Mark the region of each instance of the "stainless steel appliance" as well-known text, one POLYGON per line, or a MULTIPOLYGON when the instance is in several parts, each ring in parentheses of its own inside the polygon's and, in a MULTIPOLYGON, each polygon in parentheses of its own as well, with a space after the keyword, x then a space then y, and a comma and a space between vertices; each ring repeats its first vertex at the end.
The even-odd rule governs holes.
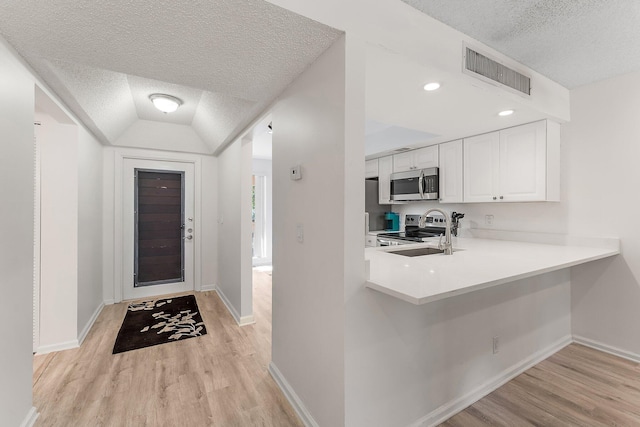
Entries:
POLYGON ((418 226, 421 215, 408 215, 405 216, 405 232, 383 233, 377 235, 377 246, 393 246, 405 244, 424 242, 426 238, 439 236, 445 233, 445 216, 437 215, 427 217, 427 221, 424 228, 418 226))
POLYGON ((364 231, 368 232, 370 230, 384 230, 386 225, 385 217, 385 213, 390 210, 390 205, 380 205, 379 203, 378 180, 377 179, 365 179, 365 212, 368 213, 369 219, 369 228, 364 231))
POLYGON ((390 184, 391 200, 403 201, 422 200, 437 200, 439 188, 439 169, 437 167, 425 169, 413 170, 403 172, 393 173, 390 177, 390 184))

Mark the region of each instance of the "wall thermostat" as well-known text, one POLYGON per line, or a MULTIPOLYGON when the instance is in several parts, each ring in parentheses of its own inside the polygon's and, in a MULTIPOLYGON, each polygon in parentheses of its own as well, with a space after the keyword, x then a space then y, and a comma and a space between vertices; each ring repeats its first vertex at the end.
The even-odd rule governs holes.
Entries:
POLYGON ((302 178, 301 171, 301 167, 302 166, 298 165, 293 167, 290 169, 290 179, 293 180, 299 180, 302 178))

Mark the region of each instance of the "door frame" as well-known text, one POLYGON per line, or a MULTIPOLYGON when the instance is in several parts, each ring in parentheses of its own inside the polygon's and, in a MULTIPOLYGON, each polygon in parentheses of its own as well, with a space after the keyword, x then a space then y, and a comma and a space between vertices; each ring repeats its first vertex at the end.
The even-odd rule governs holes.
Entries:
POLYGON ((114 302, 118 303, 123 300, 126 281, 123 265, 124 261, 124 204, 124 187, 124 159, 155 161, 179 163, 191 163, 194 167, 194 267, 193 277, 194 285, 194 291, 201 291, 202 283, 202 259, 201 242, 202 233, 201 206, 202 182, 201 178, 202 172, 200 159, 192 155, 167 152, 150 153, 146 150, 127 149, 115 148, 114 153, 114 245, 113 250, 114 276, 114 302))

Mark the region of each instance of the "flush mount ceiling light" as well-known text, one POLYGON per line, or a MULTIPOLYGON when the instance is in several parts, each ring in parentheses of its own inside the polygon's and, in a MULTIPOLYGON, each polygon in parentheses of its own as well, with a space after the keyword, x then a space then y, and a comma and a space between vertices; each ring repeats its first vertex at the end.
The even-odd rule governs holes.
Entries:
POLYGON ((498 115, 502 117, 509 116, 513 114, 514 112, 514 110, 505 110, 498 113, 498 115))
POLYGON ((424 87, 423 87, 425 91, 434 91, 440 88, 440 84, 437 82, 432 82, 424 85, 424 87))
POLYGON ((178 98, 169 95, 156 93, 149 96, 149 98, 156 108, 161 111, 165 113, 170 113, 176 111, 181 104, 182 106, 182 101, 178 98))

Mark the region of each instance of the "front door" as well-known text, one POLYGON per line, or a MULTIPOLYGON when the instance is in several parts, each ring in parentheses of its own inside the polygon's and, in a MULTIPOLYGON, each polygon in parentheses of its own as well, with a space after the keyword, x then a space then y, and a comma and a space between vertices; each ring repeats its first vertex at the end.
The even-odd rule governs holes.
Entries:
POLYGON ((123 277, 124 281, 123 294, 124 299, 140 298, 193 290, 194 250, 194 177, 193 164, 187 163, 125 159, 124 164, 123 194, 125 199, 123 205, 124 254, 123 277))

